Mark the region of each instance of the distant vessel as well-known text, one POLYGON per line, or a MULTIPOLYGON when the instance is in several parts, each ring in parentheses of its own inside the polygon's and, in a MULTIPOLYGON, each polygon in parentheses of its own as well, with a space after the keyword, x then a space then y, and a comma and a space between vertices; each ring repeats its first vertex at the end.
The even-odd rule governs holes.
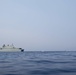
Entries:
POLYGON ((19 51, 23 52, 25 50, 21 48, 18 48, 14 47, 13 43, 12 45, 5 45, 5 44, 0 48, 0 52, 15 52, 19 51))

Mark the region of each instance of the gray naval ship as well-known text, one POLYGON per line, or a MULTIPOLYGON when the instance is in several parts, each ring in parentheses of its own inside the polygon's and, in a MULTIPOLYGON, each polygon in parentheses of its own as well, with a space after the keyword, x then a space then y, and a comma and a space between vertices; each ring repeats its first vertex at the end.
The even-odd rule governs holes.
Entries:
POLYGON ((23 52, 25 50, 21 48, 16 48, 13 44, 11 45, 5 45, 5 44, 0 48, 0 52, 19 52, 17 51, 23 52))

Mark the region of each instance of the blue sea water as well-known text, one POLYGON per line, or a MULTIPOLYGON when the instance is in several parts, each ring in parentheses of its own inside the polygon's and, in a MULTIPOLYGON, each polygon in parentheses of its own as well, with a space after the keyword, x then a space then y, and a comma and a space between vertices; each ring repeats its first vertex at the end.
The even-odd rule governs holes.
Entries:
POLYGON ((24 52, 0 52, 0 75, 76 75, 76 52, 74 51, 47 51, 43 52, 37 51, 26 51, 24 52))

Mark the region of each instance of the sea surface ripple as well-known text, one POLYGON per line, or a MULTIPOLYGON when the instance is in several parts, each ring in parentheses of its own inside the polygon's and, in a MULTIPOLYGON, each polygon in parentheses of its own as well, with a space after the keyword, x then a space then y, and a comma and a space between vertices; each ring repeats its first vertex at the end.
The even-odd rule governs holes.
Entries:
POLYGON ((43 51, 45 52, 37 51, 26 51, 24 52, 0 52, 0 75, 76 75, 76 52, 74 51, 43 51))

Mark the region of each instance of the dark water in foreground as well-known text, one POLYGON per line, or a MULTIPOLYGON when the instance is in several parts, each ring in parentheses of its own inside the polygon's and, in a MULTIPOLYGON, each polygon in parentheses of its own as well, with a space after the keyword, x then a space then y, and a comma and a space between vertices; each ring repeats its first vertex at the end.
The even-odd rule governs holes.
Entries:
POLYGON ((53 52, 49 51, 51 52, 12 52, 14 53, 10 52, 1 52, 0 55, 0 75, 76 75, 76 52, 72 51, 74 52, 70 51, 64 52, 57 51, 59 52, 51 51, 53 52))

